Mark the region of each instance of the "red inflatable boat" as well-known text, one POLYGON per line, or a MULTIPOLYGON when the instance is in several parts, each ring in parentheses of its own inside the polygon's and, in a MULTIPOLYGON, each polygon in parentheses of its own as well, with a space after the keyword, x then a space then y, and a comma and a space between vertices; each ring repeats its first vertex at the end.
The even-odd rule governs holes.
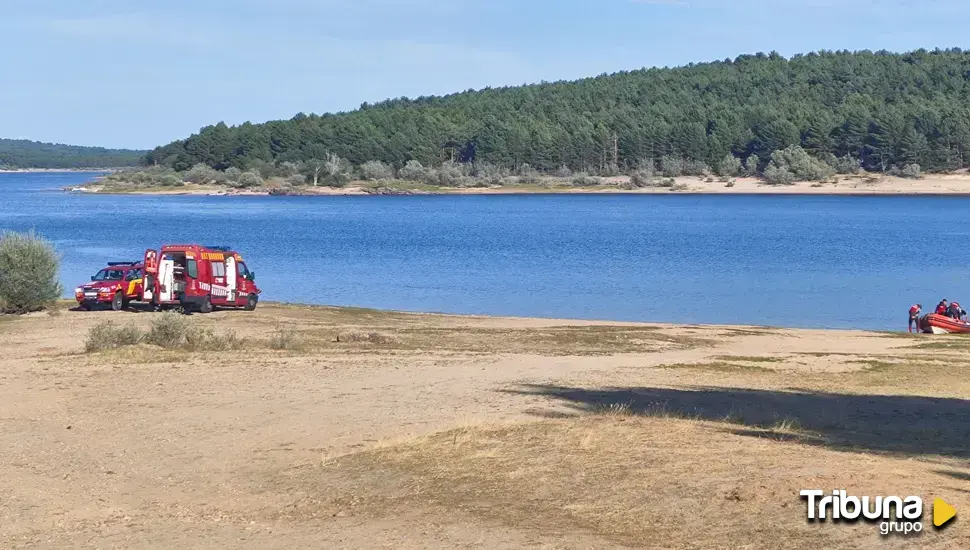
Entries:
POLYGON ((923 316, 920 320, 920 327, 922 331, 926 333, 941 334, 957 333, 958 334, 970 334, 970 323, 968 323, 945 316, 933 313, 923 316))

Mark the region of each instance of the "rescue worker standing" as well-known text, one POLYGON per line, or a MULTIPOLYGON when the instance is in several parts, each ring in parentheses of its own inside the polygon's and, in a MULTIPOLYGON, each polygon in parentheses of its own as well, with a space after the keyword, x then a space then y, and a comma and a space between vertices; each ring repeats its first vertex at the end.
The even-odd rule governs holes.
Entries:
POLYGON ((921 304, 914 304, 909 310, 909 318, 908 329, 911 334, 915 325, 916 332, 920 331, 919 323, 919 319, 922 307, 921 304))

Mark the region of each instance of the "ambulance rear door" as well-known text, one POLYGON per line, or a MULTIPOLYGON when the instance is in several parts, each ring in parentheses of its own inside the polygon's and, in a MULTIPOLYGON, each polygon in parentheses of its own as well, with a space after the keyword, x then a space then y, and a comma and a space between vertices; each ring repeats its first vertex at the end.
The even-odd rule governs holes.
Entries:
POLYGON ((158 254, 156 250, 150 249, 146 249, 144 257, 144 271, 143 275, 141 301, 150 301, 154 298, 156 290, 155 288, 158 278, 158 254))

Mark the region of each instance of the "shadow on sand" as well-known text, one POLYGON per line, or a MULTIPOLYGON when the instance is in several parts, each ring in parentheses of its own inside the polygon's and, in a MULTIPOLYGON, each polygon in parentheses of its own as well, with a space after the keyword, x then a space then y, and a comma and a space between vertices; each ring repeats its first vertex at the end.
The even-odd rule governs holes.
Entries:
MULTIPOLYGON (((631 414, 681 417, 723 422, 731 432, 739 435, 785 439, 834 449, 918 456, 939 456, 970 460, 970 401, 962 399, 909 396, 840 394, 804 391, 780 391, 702 387, 687 389, 636 387, 590 389, 545 385, 523 385, 516 389, 499 390, 507 393, 546 396, 580 412, 591 412, 617 405, 625 406, 631 414)), ((562 416, 561 412, 534 412, 539 416, 562 416)))

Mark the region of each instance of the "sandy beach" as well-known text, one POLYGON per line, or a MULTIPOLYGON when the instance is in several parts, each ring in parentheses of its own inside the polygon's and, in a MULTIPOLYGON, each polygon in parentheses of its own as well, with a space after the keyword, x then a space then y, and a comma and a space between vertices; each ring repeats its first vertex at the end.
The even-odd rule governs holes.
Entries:
POLYGON ((0 548, 160 548, 183 547, 284 548, 611 548, 632 547, 859 548, 876 547, 967 548, 970 529, 962 520, 937 533, 928 522, 922 536, 882 538, 873 523, 807 523, 799 490, 845 488, 859 495, 917 495, 944 498, 962 512, 970 509, 970 366, 965 359, 970 342, 963 338, 864 332, 668 325, 410 314, 356 309, 263 304, 254 312, 226 311, 187 317, 191 325, 227 340, 232 332, 242 349, 220 351, 161 348, 146 344, 85 352, 88 331, 102 320, 146 330, 161 314, 147 312, 79 312, 62 303, 54 312, 0 317, 0 480, 0 548))
MULTIPOLYGON (((297 194, 331 196, 336 195, 425 194, 453 194, 466 195, 559 193, 576 194, 608 193, 613 194, 702 194, 725 195, 735 194, 796 195, 897 195, 901 196, 920 195, 970 195, 970 174, 960 172, 952 174, 932 174, 918 180, 887 176, 842 176, 837 183, 799 182, 789 185, 769 185, 756 178, 738 178, 730 184, 693 177, 676 178, 674 187, 649 187, 628 189, 628 176, 603 178, 601 185, 581 187, 568 185, 551 179, 543 184, 448 188, 444 187, 411 186, 378 188, 353 182, 345 187, 308 186, 290 192, 297 194)), ((224 186, 187 184, 176 188, 111 188, 94 182, 85 186, 73 187, 67 190, 77 192, 134 194, 238 196, 274 194, 271 187, 245 190, 228 188, 224 186)))

